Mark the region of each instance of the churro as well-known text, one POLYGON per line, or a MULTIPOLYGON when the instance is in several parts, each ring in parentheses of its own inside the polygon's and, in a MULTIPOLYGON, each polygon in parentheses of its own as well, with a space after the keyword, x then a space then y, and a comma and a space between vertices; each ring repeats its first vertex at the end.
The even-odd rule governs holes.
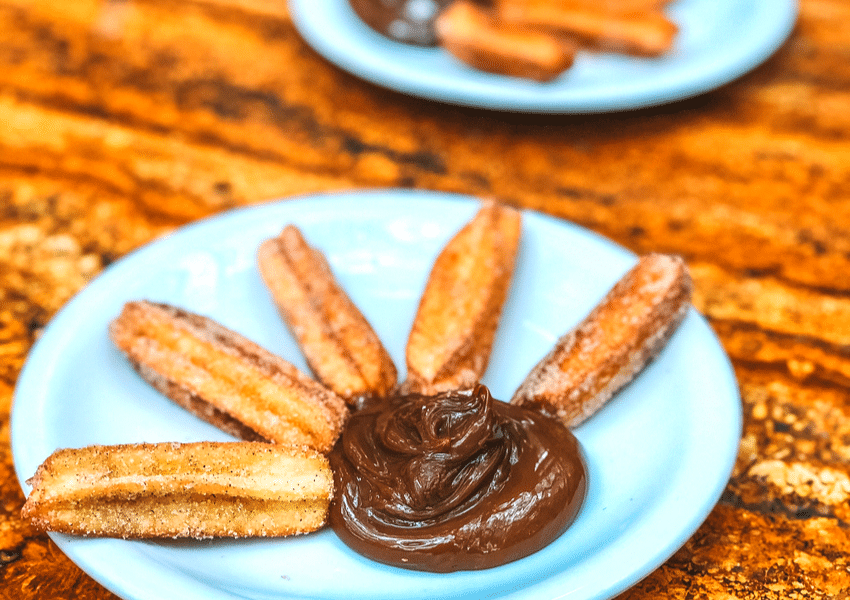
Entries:
POLYGON ((406 348, 407 379, 401 387, 401 393, 431 394, 470 388, 480 379, 486 369, 496 330, 512 276, 521 233, 521 212, 489 200, 484 202, 475 216, 448 242, 435 261, 420 301, 406 348))
MULTIPOLYGON (((674 0, 556 0, 559 6, 571 8, 591 9, 614 14, 633 14, 661 10, 674 0)), ((554 0, 495 0, 499 2, 508 1, 521 2, 533 10, 537 7, 552 4, 554 0)))
POLYGON ((588 5, 548 1, 498 0, 494 16, 506 27, 525 27, 568 37, 583 47, 590 47, 601 50, 648 56, 656 56, 670 50, 678 28, 659 10, 641 10, 626 12, 615 10, 616 4, 588 5))
POLYGON ((110 326, 110 334, 117 347, 123 351, 139 374, 157 389, 179 405, 237 437, 287 444, 307 445, 321 452, 330 451, 348 414, 345 403, 340 397, 302 373, 288 362, 208 318, 171 306, 144 301, 129 302, 110 326))
POLYGON ((333 477, 326 457, 312 450, 253 442, 200 442, 117 445, 58 450, 45 460, 29 482, 33 487, 21 515, 40 529, 77 535, 131 538, 283 536, 314 531, 325 523, 333 490, 333 477))
POLYGON ((578 52, 583 50, 611 52, 647 57, 655 57, 671 50, 679 28, 665 13, 670 0, 349 0, 350 5, 368 26, 396 41, 425 46, 438 45, 462 62, 481 71, 545 82, 555 79, 571 67, 578 52))
POLYGON ((599 410, 616 392, 633 379, 664 346, 684 317, 690 305, 692 283, 685 262, 679 257, 658 254, 651 254, 640 258, 638 262, 607 294, 603 299, 579 325, 559 339, 554 348, 534 367, 511 399, 512 404, 535 406, 559 419, 568 427, 575 427, 599 410))
POLYGON ((475 68, 488 72, 543 81, 550 81, 572 65, 575 53, 575 46, 547 33, 519 26, 504 27, 490 12, 481 8, 471 1, 461 0, 455 2, 436 19, 435 26, 438 41, 443 48, 461 61, 475 68))
POLYGON ((258 251, 259 270, 283 319, 296 339, 312 371, 322 383, 351 403, 362 397, 374 396, 383 397, 397 384, 397 372, 394 363, 370 324, 337 282, 325 257, 320 251, 308 245, 301 232, 294 225, 289 225, 276 237, 263 242, 258 251))

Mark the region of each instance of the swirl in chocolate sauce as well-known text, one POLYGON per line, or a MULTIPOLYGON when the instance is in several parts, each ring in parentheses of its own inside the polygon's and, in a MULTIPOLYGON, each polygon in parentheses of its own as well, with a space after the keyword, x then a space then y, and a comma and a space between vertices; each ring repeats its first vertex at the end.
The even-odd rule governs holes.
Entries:
POLYGON ((434 22, 436 18, 453 0, 350 0, 350 4, 354 10, 367 25, 386 36, 405 43, 427 46, 432 46, 436 44, 436 35, 434 29, 434 22))
POLYGON ((550 543, 574 521, 586 493, 586 474, 578 442, 569 430, 542 413, 494 400, 485 386, 479 385, 472 390, 448 393, 431 397, 412 395, 373 401, 351 416, 331 458, 337 482, 330 513, 330 523, 343 542, 362 554, 377 561, 411 569, 443 572, 489 568, 527 556, 550 543))

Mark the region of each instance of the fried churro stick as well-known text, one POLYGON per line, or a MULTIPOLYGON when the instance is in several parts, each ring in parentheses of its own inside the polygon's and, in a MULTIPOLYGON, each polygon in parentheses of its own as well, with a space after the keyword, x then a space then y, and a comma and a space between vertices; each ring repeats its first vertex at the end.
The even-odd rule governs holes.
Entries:
POLYGON ((648 56, 656 56, 670 50, 678 28, 660 11, 644 11, 625 14, 592 7, 587 8, 554 2, 526 2, 518 0, 497 0, 496 17, 506 26, 531 27, 566 35, 575 39, 580 43, 599 49, 648 56))
POLYGON ((110 326, 110 334, 117 347, 124 352, 140 375, 162 393, 191 412, 237 437, 244 439, 310 446, 321 452, 330 451, 348 414, 345 402, 335 394, 299 371, 294 366, 240 335, 205 317, 171 306, 144 301, 129 302, 110 326))
POLYGON ((448 243, 436 259, 423 293, 407 344, 407 379, 401 387, 401 393, 435 394, 440 392, 469 388, 478 381, 486 369, 496 330, 512 276, 521 232, 521 212, 492 201, 485 201, 476 215, 448 243))
POLYGON ((259 270, 283 318, 302 350, 310 367, 321 382, 351 403, 362 397, 383 397, 397 384, 397 372, 394 363, 370 324, 336 281, 327 261, 320 251, 309 246, 300 231, 294 225, 288 225, 279 236, 261 243, 258 253, 259 270))
POLYGON ((201 442, 183 444, 171 443, 100 446, 58 450, 47 459, 28 482, 34 487, 22 510, 22 516, 40 529, 78 535, 130 538, 282 536, 313 531, 324 525, 333 491, 333 477, 326 457, 312 450, 253 442, 201 442))
POLYGON ((466 64, 484 71, 516 77, 528 78, 543 82, 551 80, 572 65, 575 53, 575 47, 549 34, 520 27, 504 27, 487 12, 469 1, 461 0, 454 3, 435 20, 435 29, 439 43, 447 51, 466 64))
POLYGON ((497 4, 501 2, 510 3, 518 6, 520 3, 533 13, 546 7, 551 7, 554 3, 563 8, 572 9, 590 10, 623 15, 627 15, 661 10, 674 0, 557 0, 553 3, 553 0, 495 0, 497 4))
POLYGON ((679 257, 657 254, 640 257, 638 264, 625 275, 577 327, 560 338, 551 352, 537 364, 514 394, 511 403, 536 407, 557 417, 568 427, 575 427, 595 413, 621 388, 634 378, 663 347, 684 317, 690 305, 692 283, 684 261, 679 257))

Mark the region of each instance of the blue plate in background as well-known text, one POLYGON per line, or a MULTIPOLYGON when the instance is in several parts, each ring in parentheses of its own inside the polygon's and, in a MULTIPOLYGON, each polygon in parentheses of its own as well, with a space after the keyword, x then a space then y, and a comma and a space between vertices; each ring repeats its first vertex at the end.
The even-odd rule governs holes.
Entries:
POLYGON ((490 74, 470 68, 440 49, 417 47, 396 42, 377 33, 364 24, 350 7, 347 0, 289 0, 290 12, 295 25, 307 43, 328 60, 345 70, 372 83, 408 94, 447 103, 506 111, 552 113, 597 113, 632 109, 667 103, 704 93, 732 81, 766 60, 788 37, 796 20, 797 0, 678 0, 669 5, 667 13, 680 29, 672 51, 658 58, 643 58, 612 54, 579 53, 574 66, 552 82, 543 83, 490 74))

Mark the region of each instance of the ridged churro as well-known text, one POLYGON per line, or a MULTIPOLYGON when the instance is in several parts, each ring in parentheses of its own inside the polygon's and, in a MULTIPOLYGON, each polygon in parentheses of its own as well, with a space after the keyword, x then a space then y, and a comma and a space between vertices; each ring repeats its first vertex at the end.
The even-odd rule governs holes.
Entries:
POLYGON ((282 536, 313 531, 324 525, 333 491, 333 477, 326 457, 312 450, 253 442, 200 442, 117 445, 58 450, 46 459, 29 482, 33 487, 21 515, 40 529, 77 535, 140 538, 282 536))
POLYGON ((475 216, 448 242, 435 261, 420 301, 406 348, 407 379, 400 388, 402 393, 430 394, 470 388, 480 379, 486 369, 497 327, 513 273, 521 232, 521 212, 489 200, 484 202, 475 216))
POLYGON ((439 43, 447 51, 466 64, 483 71, 543 81, 549 81, 571 66, 575 55, 575 46, 547 33, 517 26, 505 27, 489 12, 471 1, 461 0, 455 2, 435 20, 435 29, 439 43))
MULTIPOLYGON (((567 8, 580 9, 593 9, 602 12, 626 15, 661 10, 674 0, 557 0, 557 5, 567 8)), ((522 2, 533 10, 537 7, 553 4, 553 0, 495 0, 499 2, 506 1, 522 2)))
POLYGON ((278 237, 263 241, 258 251, 259 270, 283 319, 296 339, 311 369, 321 382, 351 403, 362 397, 384 397, 397 384, 397 371, 393 361, 370 324, 337 282, 325 257, 320 251, 308 245, 301 232, 294 225, 288 225, 278 237))
POLYGON ((654 57, 671 50, 679 28, 664 12, 671 0, 348 0, 356 14, 370 27, 396 41, 425 46, 438 45, 459 60, 480 71, 547 82, 553 80, 571 67, 578 52, 588 50, 654 57))
POLYGON ((565 2, 514 0, 497 0, 495 18, 505 27, 528 27, 552 34, 565 35, 584 47, 590 47, 601 50, 648 56, 656 56, 670 50, 678 28, 660 9, 650 10, 645 9, 626 12, 616 9, 617 3, 601 4, 585 4, 565 2))
POLYGON ((307 445, 321 452, 329 452, 338 436, 347 414, 346 404, 340 397, 302 373, 288 362, 208 318, 171 306, 144 301, 129 302, 110 326, 110 334, 117 347, 124 352, 139 374, 167 397, 202 418, 238 437, 286 444, 307 445))
POLYGON ((633 379, 664 346, 684 317, 690 305, 692 283, 685 262, 679 257, 658 254, 651 254, 640 258, 638 262, 607 294, 603 299, 579 325, 559 339, 554 348, 534 367, 511 399, 511 403, 537 407, 561 420, 567 427, 575 427, 599 410, 616 392, 633 379))

